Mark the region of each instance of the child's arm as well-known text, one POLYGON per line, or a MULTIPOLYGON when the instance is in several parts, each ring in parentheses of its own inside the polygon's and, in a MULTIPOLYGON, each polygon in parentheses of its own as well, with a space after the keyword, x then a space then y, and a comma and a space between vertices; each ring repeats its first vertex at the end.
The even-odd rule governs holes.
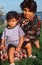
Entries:
POLYGON ((3 38, 1 41, 1 47, 3 50, 5 46, 4 42, 5 42, 3 38))
POLYGON ((18 50, 18 52, 21 48, 24 40, 24 36, 25 34, 21 28, 20 25, 18 30, 20 31, 18 31, 19 35, 19 42, 18 46, 16 50, 18 50))
POLYGON ((4 30, 1 37, 1 47, 4 48, 5 46, 5 28, 4 30))
POLYGON ((21 48, 24 40, 24 37, 22 36, 21 35, 18 46, 16 49, 16 51, 20 51, 21 48))

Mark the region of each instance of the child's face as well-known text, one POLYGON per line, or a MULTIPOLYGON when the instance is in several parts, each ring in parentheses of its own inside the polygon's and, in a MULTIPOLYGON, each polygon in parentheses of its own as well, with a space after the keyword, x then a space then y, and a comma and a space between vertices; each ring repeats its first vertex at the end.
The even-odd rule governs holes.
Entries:
POLYGON ((7 24, 8 24, 10 28, 11 28, 15 27, 18 22, 19 21, 14 18, 13 18, 9 20, 8 20, 7 24))
POLYGON ((30 18, 34 17, 34 13, 29 10, 29 8, 24 8, 23 13, 25 18, 28 19, 32 19, 30 18))

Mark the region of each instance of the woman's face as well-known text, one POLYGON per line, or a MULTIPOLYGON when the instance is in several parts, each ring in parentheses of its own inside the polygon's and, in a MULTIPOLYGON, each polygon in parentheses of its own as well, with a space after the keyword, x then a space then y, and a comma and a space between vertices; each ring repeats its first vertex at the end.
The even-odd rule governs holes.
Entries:
POLYGON ((34 17, 34 13, 29 10, 29 8, 24 8, 23 13, 25 18, 28 19, 32 19, 30 18, 34 17))

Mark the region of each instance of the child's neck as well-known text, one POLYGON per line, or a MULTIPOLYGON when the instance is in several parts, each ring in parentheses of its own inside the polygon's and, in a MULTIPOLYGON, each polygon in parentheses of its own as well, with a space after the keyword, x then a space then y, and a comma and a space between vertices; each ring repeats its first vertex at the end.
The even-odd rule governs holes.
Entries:
POLYGON ((10 29, 15 28, 13 27, 9 27, 11 26, 7 25, 7 28, 10 29))

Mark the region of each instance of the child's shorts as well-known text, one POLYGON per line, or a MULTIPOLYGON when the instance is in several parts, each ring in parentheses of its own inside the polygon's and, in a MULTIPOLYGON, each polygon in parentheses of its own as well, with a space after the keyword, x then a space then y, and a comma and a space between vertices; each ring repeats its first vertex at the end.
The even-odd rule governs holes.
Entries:
POLYGON ((7 52, 9 52, 9 49, 13 47, 14 48, 16 49, 16 46, 12 44, 9 44, 8 47, 7 52))

